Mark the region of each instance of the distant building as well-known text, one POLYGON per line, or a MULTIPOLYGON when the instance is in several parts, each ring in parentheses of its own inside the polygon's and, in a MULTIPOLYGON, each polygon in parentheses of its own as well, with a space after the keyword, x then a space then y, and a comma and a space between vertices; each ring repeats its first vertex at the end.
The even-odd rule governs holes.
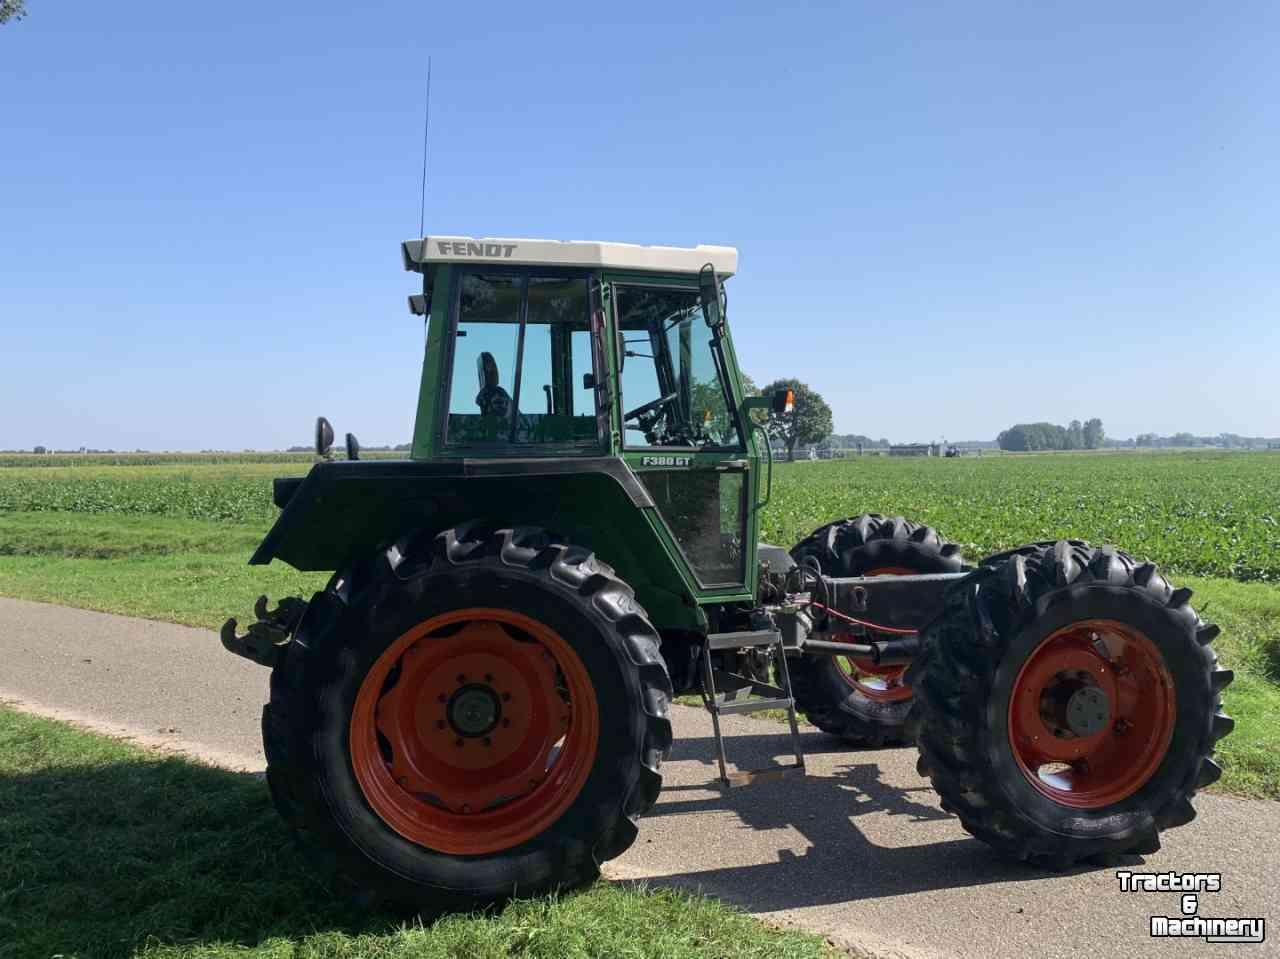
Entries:
POLYGON ((941 453, 937 444, 902 444, 890 446, 889 451, 889 456, 937 456, 941 453))

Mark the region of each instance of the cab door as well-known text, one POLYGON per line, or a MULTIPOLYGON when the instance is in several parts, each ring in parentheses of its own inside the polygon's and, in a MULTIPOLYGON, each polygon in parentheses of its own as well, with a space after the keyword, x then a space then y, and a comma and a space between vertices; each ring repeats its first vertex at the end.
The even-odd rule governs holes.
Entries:
POLYGON ((751 485, 748 454, 718 332, 704 323, 698 287, 684 280, 665 283, 647 278, 606 284, 616 354, 618 426, 623 457, 653 498, 664 536, 675 549, 699 598, 721 600, 750 596, 754 567, 748 560, 751 485))

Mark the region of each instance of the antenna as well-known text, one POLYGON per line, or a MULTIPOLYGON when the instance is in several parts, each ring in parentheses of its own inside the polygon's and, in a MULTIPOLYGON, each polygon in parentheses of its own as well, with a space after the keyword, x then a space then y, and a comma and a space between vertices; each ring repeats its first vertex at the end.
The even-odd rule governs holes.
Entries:
POLYGON ((425 200, 427 177, 427 170, 429 123, 430 94, 431 86, 431 59, 429 55, 426 86, 426 103, 424 113, 424 127, 421 184, 420 217, 420 224, 419 233, 420 237, 425 236, 425 200))

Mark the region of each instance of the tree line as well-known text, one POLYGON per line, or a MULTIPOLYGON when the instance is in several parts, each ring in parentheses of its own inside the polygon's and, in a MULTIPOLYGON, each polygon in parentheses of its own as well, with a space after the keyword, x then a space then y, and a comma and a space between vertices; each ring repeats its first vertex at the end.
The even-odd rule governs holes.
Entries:
POLYGON ((1187 432, 1181 432, 1167 436, 1163 436, 1153 433, 1140 434, 1132 439, 1114 443, 1117 447, 1136 448, 1187 448, 1206 447, 1232 449, 1261 449, 1280 448, 1280 437, 1253 437, 1224 432, 1213 436, 1200 436, 1187 432))
POLYGON ((1083 422, 1073 419, 1067 427, 1046 422, 1016 424, 998 435, 997 442, 1002 450, 1015 451, 1099 449, 1105 441, 1105 432, 1101 419, 1093 418, 1083 422))

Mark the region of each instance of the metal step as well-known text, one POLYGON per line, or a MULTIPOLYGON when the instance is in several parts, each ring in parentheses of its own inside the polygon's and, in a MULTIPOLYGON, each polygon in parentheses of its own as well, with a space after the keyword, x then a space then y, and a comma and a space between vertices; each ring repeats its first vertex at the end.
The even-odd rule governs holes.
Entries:
POLYGON ((727 789, 806 773, 787 661, 780 631, 761 630, 710 634, 703 648, 703 704, 711 714, 718 761, 720 783, 727 789), (740 714, 779 708, 787 711, 795 764, 729 773, 724 740, 720 726, 720 715, 740 714), (712 649, 757 648, 766 646, 774 647, 780 685, 776 686, 732 673, 721 673, 724 693, 717 693, 716 674, 711 657, 712 649), (754 694, 751 698, 736 700, 739 691, 754 694))
POLYGON ((780 633, 775 630, 754 630, 707 634, 707 645, 709 649, 714 650, 729 648, 741 648, 769 646, 780 642, 780 633))
POLYGON ((757 698, 738 701, 716 703, 716 711, 721 715, 747 713, 775 708, 794 709, 794 700, 790 698, 777 698, 761 699, 757 698))

